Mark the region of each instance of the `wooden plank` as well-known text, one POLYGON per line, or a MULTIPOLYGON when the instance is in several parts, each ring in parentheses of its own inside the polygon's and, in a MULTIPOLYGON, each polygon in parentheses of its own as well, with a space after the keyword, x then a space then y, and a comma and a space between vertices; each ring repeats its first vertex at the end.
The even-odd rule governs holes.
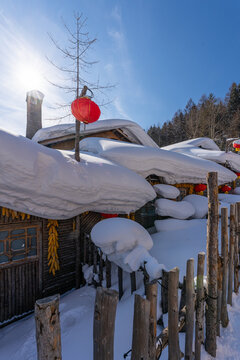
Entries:
POLYGON ((12 268, 11 269, 11 292, 12 308, 12 316, 16 315, 16 268, 14 267, 12 268))
POLYGON ((139 294, 135 294, 134 313, 133 326, 132 347, 131 360, 148 359, 148 343, 149 339, 148 334, 149 330, 150 308, 150 302, 146 299, 142 298, 139 294))
POLYGON ((76 256, 75 263, 75 274, 76 278, 75 280, 76 284, 75 285, 76 289, 80 288, 81 267, 80 257, 81 253, 80 255, 80 216, 76 216, 76 221, 75 240, 75 247, 76 245, 75 252, 76 256))
POLYGON ((94 360, 113 360, 114 356, 114 341, 115 319, 118 300, 118 294, 116 291, 99 287, 97 290, 95 301, 94 317, 93 336, 93 348, 94 352, 93 357, 94 360))
POLYGON ((13 313, 12 308, 12 293, 11 289, 12 290, 11 273, 11 268, 8 268, 7 273, 8 283, 7 281, 8 286, 7 284, 8 290, 8 318, 11 318, 13 313))
POLYGON ((207 177, 208 201, 208 214, 207 237, 207 295, 206 318, 206 334, 205 349, 211 356, 216 357, 216 340, 217 332, 216 334, 217 312, 217 293, 218 257, 218 223, 219 219, 218 210, 218 179, 217 172, 210 172, 207 177))
POLYGON ((101 250, 100 249, 99 262, 99 282, 101 286, 103 279, 103 254, 101 250))

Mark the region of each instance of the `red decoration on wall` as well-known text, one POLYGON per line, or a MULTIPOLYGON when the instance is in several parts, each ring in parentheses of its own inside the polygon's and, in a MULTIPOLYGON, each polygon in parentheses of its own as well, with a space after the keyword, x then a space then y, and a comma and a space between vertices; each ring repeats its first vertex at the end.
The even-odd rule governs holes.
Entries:
POLYGON ((201 192, 206 190, 207 186, 204 184, 196 184, 194 188, 195 192, 201 192))
POLYGON ((82 97, 73 101, 71 105, 71 110, 74 117, 78 120, 85 123, 85 124, 92 123, 98 120, 100 116, 101 112, 100 109, 97 104, 93 102, 90 98, 86 97, 82 97))
POLYGON ((114 218, 118 216, 118 214, 111 214, 101 213, 102 218, 106 219, 110 218, 114 218))

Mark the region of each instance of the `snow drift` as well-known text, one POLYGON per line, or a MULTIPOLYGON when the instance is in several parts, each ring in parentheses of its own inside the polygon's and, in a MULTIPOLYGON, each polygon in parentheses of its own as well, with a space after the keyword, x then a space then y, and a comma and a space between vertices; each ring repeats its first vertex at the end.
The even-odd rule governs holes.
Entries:
POLYGON ((218 178, 219 184, 230 182, 236 179, 236 175, 232 172, 224 167, 213 162, 195 157, 196 158, 161 149, 109 139, 93 137, 84 138, 80 143, 80 147, 81 151, 85 151, 93 153, 124 166, 145 177, 152 174, 163 177, 165 182, 170 184, 181 183, 206 183, 206 177, 208 172, 213 171, 218 172, 218 178))
POLYGON ((137 271, 146 262, 145 266, 148 273, 151 278, 160 278, 163 266, 158 263, 155 258, 151 256, 148 252, 152 247, 153 243, 150 235, 141 225, 134 221, 123 218, 112 218, 101 221, 94 226, 91 232, 91 240, 107 255, 109 260, 115 263, 123 269, 124 271, 129 272, 137 271))
POLYGON ((17 136, 0 130, 0 206, 4 206, 9 208, 45 218, 56 219, 63 219, 70 218, 85 211, 128 213, 141 207, 147 202, 155 198, 156 194, 151 185, 135 173, 125 168, 100 157, 87 154, 81 154, 81 163, 74 161, 72 152, 63 152, 45 147, 21 136, 17 136))
POLYGON ((190 202, 184 201, 176 201, 165 199, 157 199, 155 202, 155 210, 158 215, 163 216, 167 216, 178 219, 183 219, 181 220, 187 219, 195 214, 195 209, 190 202))

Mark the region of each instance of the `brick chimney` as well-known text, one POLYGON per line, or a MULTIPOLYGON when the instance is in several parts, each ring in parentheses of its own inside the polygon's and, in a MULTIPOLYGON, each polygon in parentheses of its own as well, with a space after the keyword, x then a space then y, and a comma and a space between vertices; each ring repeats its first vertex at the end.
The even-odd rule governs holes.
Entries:
POLYGON ((33 90, 28 92, 27 93, 26 99, 27 105, 27 119, 26 136, 27 138, 32 139, 32 138, 37 131, 42 128, 42 104, 44 96, 44 94, 37 90, 33 90))

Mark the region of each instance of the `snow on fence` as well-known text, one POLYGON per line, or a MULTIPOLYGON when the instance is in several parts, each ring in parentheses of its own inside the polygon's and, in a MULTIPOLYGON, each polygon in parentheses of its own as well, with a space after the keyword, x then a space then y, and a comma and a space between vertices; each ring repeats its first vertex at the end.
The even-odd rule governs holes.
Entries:
MULTIPOLYGON (((145 282, 146 298, 135 294, 132 343, 132 348, 123 357, 135 360, 155 360, 160 358, 163 350, 168 346, 168 358, 172 360, 179 360, 183 356, 179 344, 179 332, 186 332, 184 353, 185 359, 193 359, 193 347, 195 360, 201 360, 201 346, 205 343, 205 349, 211 356, 216 357, 217 336, 220 336, 221 327, 227 327, 228 319, 227 304, 232 305, 232 291, 239 293, 239 253, 240 219, 240 203, 230 205, 230 237, 228 242, 228 208, 221 208, 221 256, 218 250, 218 218, 217 173, 208 173, 208 194, 209 202, 206 258, 207 268, 206 285, 204 281, 204 273, 205 253, 199 253, 198 258, 196 284, 194 286, 194 259, 188 259, 186 266, 186 276, 180 284, 179 279, 179 268, 174 268, 168 272, 164 271, 161 278, 152 282, 145 282), (168 313, 168 327, 164 328, 161 333, 157 336, 157 291, 158 283, 161 287, 161 297, 160 304, 163 314, 168 313), (181 292, 180 309, 178 305, 179 288, 181 292), (195 321, 195 345, 193 341, 194 323, 195 321)), ((119 294, 114 290, 97 287, 94 313, 93 356, 94 360, 112 360, 114 356, 114 339, 115 317, 119 294)), ((55 348, 54 359, 61 359, 61 343, 59 339, 60 328, 58 318, 58 306, 59 298, 55 297, 52 302, 48 299, 41 304, 36 304, 36 310, 38 356, 39 360, 46 359, 42 354, 45 346, 42 342, 53 341, 55 348), (47 319, 42 325, 38 327, 39 319, 47 319), (40 315, 40 311, 49 313, 40 315), (47 309, 50 305, 51 311, 47 309)), ((163 318, 158 320, 163 326, 163 318)), ((120 284, 119 289, 123 289, 120 284)))

